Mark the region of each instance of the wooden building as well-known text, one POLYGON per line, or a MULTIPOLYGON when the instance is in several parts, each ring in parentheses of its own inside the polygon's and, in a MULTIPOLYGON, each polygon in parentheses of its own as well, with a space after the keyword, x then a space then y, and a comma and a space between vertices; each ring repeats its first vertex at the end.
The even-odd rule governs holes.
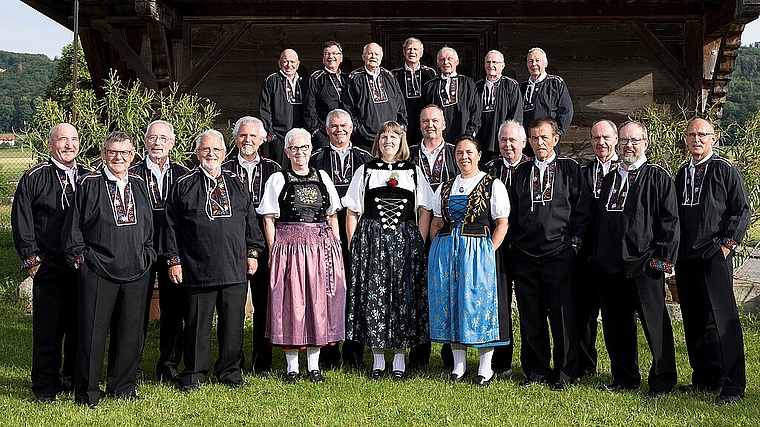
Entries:
MULTIPOLYGON (((579 143, 587 139, 589 125, 601 116, 621 121, 628 113, 655 102, 697 108, 724 103, 743 27, 760 15, 760 0, 480 0, 476 1, 354 0, 79 0, 79 33, 95 86, 114 68, 124 80, 138 79, 146 86, 165 91, 173 81, 185 92, 198 94, 215 101, 222 112, 221 124, 246 114, 258 115, 258 98, 262 80, 277 69, 278 53, 288 47, 300 54, 302 77, 321 67, 321 45, 330 38, 341 42, 344 48, 344 72, 361 66, 361 47, 371 40, 385 47, 383 66, 389 69, 402 64, 401 43, 408 35, 420 38, 426 46, 423 62, 434 67, 434 54, 443 45, 453 46, 460 54, 460 73, 482 79, 484 54, 491 49, 500 49, 506 56, 505 73, 521 81, 526 79, 525 55, 530 47, 541 46, 549 56, 549 71, 566 79, 576 109, 572 128, 562 141, 579 143)), ((65 26, 73 29, 74 0, 21 0, 65 26)))

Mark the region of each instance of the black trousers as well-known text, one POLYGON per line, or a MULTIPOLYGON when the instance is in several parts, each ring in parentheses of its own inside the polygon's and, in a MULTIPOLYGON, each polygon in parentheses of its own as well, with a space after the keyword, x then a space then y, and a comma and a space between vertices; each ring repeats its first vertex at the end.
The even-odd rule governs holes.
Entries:
POLYGON ((184 325, 183 312, 184 292, 180 286, 170 282, 168 275, 168 266, 165 258, 160 255, 158 260, 152 265, 148 282, 146 305, 144 315, 144 339, 141 351, 141 361, 147 334, 151 304, 154 292, 154 283, 158 280, 159 306, 161 314, 159 326, 159 348, 160 352, 156 367, 156 375, 171 378, 178 374, 178 368, 182 358, 183 342, 182 343, 184 325))
POLYGON ((186 322, 184 334, 184 370, 180 376, 181 384, 201 383, 206 381, 211 365, 211 340, 212 324, 215 308, 218 316, 217 327, 217 337, 219 349, 218 357, 214 365, 214 374, 220 382, 242 382, 241 362, 243 341, 243 328, 245 316, 245 302, 247 294, 247 283, 229 285, 196 287, 192 286, 183 286, 186 297, 186 322))
POLYGON ((547 380, 567 382, 576 379, 577 355, 577 343, 574 296, 572 290, 572 263, 574 252, 572 248, 568 248, 556 256, 544 259, 535 259, 516 252, 515 266, 516 278, 516 293, 520 319, 521 343, 521 362, 523 371, 528 379, 534 381, 543 381, 547 380), (554 344, 553 353, 554 370, 550 366, 550 347, 549 324, 554 344))
POLYGON ((34 396, 54 395, 63 388, 71 388, 76 364, 77 344, 77 295, 78 281, 76 271, 60 272, 51 270, 47 265, 41 264, 33 280, 33 344, 31 378, 34 396), (61 352, 63 346, 63 357, 61 352))
POLYGON ((587 374, 592 375, 596 374, 598 355, 596 344, 598 329, 598 319, 600 311, 600 305, 596 274, 589 262, 589 257, 583 253, 574 258, 573 275, 573 282, 576 306, 576 327, 578 342, 577 376, 581 377, 587 374))
POLYGON ((745 358, 742 331, 733 290, 733 272, 731 256, 727 260, 719 250, 711 259, 679 260, 676 266, 677 287, 683 318, 687 350, 692 368, 692 384, 714 387, 722 386, 722 394, 743 396, 746 388, 745 358))
POLYGON ((671 322, 665 304, 664 273, 647 268, 644 273, 634 278, 627 279, 622 275, 613 275, 597 272, 600 295, 604 336, 611 364, 611 371, 615 383, 627 386, 637 386, 640 382, 638 358, 636 314, 640 320, 653 358, 648 378, 648 383, 651 390, 671 391, 677 381, 673 332, 671 322))
MULTIPOLYGON (((339 367, 342 353, 343 362, 348 365, 354 367, 359 368, 363 366, 364 345, 358 342, 345 339, 340 349, 337 345, 322 346, 320 353, 320 365, 325 368, 330 369, 339 367)), ((350 274, 350 255, 348 247, 349 243, 347 237, 345 228, 346 220, 346 208, 337 212, 337 217, 340 230, 342 252, 346 274, 350 274)))
POLYGON ((247 276, 250 286, 252 298, 253 312, 253 331, 252 370, 256 373, 263 373, 271 371, 272 367, 272 357, 273 349, 270 344, 270 340, 265 336, 266 326, 266 318, 268 302, 270 269, 268 265, 268 254, 262 253, 259 258, 257 270, 254 275, 247 276))
POLYGON ((100 396, 99 383, 102 370, 106 338, 110 330, 106 393, 127 398, 135 393, 136 386, 135 381, 143 338, 143 318, 146 289, 148 285, 148 272, 133 282, 115 283, 100 276, 91 270, 86 263, 79 268, 78 311, 79 346, 75 376, 75 398, 78 403, 97 404, 100 396))
POLYGON ((512 368, 513 348, 514 348, 513 337, 513 328, 511 315, 513 287, 514 278, 515 280, 513 253, 506 245, 502 245, 496 252, 497 260, 497 279, 499 283, 498 289, 507 289, 505 302, 499 301, 500 306, 507 306, 508 326, 508 331, 510 342, 508 345, 498 346, 494 347, 494 352, 492 358, 492 369, 496 372, 506 372, 512 368))

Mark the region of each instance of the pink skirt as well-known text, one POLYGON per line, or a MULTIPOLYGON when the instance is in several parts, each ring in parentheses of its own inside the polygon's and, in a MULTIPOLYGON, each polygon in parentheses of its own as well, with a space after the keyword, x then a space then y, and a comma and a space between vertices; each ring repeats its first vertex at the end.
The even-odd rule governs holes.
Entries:
POLYGON ((269 290, 266 335, 273 345, 290 346, 321 346, 344 339, 345 333, 345 305, 346 281, 340 243, 326 223, 313 224, 307 223, 277 223, 275 241, 271 253, 270 286, 269 290))

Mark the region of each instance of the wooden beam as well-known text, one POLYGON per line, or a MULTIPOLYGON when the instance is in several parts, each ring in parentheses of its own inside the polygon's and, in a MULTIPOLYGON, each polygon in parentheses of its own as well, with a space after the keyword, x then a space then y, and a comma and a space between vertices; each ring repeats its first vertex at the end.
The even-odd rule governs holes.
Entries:
POLYGON ((198 63, 192 68, 190 72, 179 84, 180 91, 186 93, 192 91, 195 87, 208 73, 239 39, 245 33, 253 22, 240 22, 233 25, 232 28, 224 33, 198 63))
POLYGON ((674 79, 678 83, 690 94, 692 98, 699 94, 700 87, 694 77, 690 75, 681 62, 676 59, 648 28, 645 23, 628 21, 624 24, 629 30, 636 34, 642 43, 654 56, 657 60, 674 79))
POLYGON ((135 10, 138 16, 148 18, 160 24, 174 37, 181 35, 181 18, 178 12, 168 5, 163 1, 148 0, 135 0, 135 10))
POLYGON ((108 43, 112 50, 118 53, 120 57, 127 65, 131 69, 136 73, 138 79, 148 88, 157 89, 156 77, 151 70, 147 68, 138 55, 128 44, 124 38, 120 36, 112 26, 103 20, 91 20, 92 27, 99 32, 108 43))
POLYGON ((147 35, 149 42, 152 66, 156 81, 158 90, 163 91, 168 91, 169 86, 174 78, 170 61, 170 53, 167 38, 167 32, 162 25, 154 21, 147 22, 147 35))
POLYGON ((94 32, 92 28, 80 25, 79 34, 82 48, 87 59, 87 63, 95 93, 98 98, 104 97, 103 83, 108 76, 109 70, 109 62, 105 55, 107 47, 102 37, 100 37, 94 32))

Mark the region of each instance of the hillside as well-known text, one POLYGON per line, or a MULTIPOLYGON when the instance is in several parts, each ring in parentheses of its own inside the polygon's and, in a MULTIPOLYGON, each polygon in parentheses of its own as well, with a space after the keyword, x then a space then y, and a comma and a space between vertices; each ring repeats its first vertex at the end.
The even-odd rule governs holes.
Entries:
POLYGON ((724 112, 722 120, 723 125, 735 122, 743 123, 753 114, 760 109, 760 43, 754 43, 753 45, 740 47, 736 62, 735 69, 729 87, 729 94, 724 108, 724 112))
POLYGON ((0 132, 9 132, 22 129, 24 121, 30 121, 33 115, 35 98, 42 96, 55 75, 55 61, 51 60, 44 54, 29 54, 0 51, 0 132))

